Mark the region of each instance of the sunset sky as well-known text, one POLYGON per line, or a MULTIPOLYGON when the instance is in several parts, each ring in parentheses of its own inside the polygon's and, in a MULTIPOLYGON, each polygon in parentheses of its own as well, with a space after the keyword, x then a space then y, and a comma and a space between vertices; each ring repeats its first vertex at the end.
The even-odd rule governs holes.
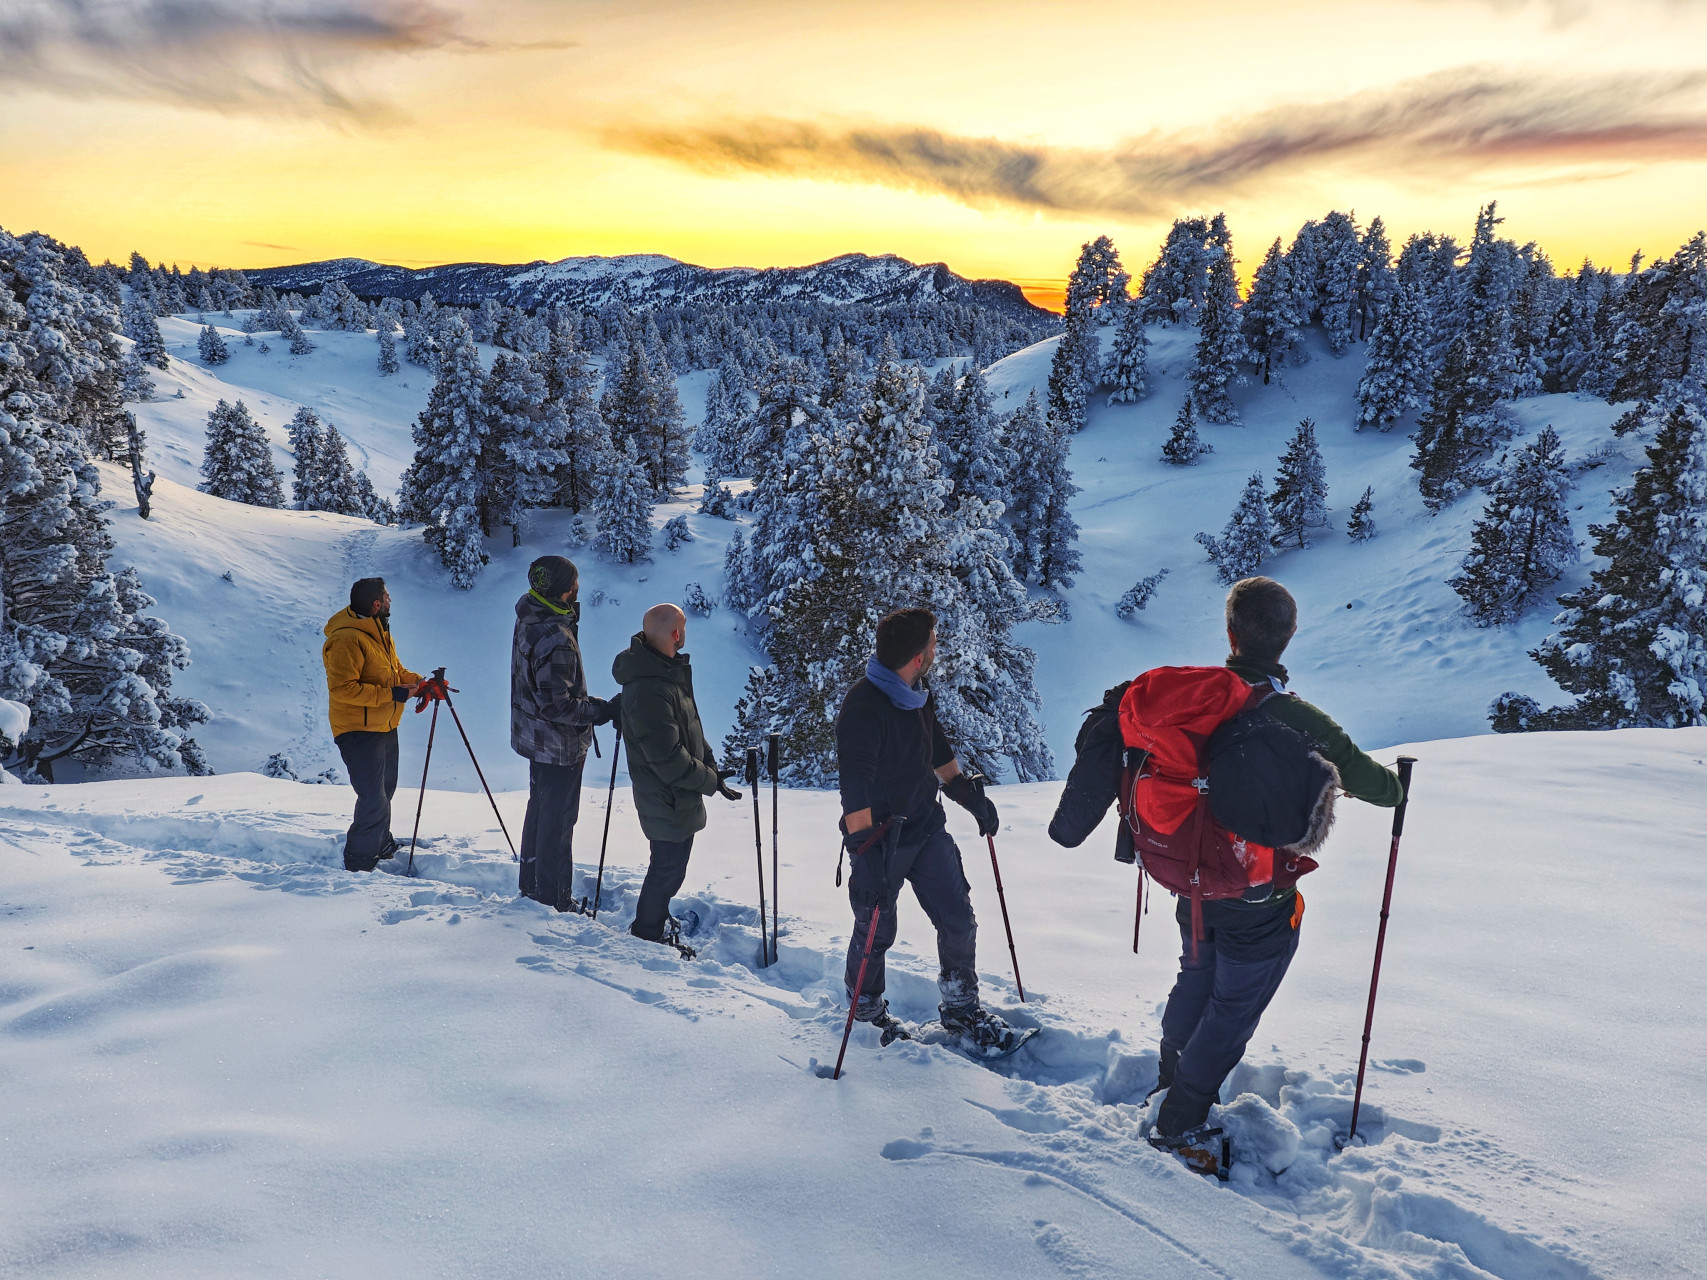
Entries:
POLYGON ((1498 198, 1510 236, 1539 241, 1561 267, 1669 252, 1707 220, 1707 0, 1436 0, 1177 3, 739 0, 721 3, 369 0, 0 0, 0 227, 45 230, 100 257, 248 267, 347 255, 412 265, 655 251, 711 266, 804 264, 847 251, 888 252, 1033 286, 1061 280, 1083 239, 1107 231, 1136 275, 1175 215, 1226 209, 1247 274, 1271 239, 1334 207, 1384 217, 1396 243, 1418 229, 1467 233, 1479 203, 1498 198))

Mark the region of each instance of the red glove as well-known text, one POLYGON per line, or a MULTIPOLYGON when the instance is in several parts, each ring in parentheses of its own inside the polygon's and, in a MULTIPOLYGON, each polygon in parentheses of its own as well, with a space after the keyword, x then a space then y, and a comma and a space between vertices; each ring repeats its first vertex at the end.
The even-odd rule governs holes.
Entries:
POLYGON ((418 701, 415 709, 416 713, 422 713, 430 702, 445 700, 448 693, 458 691, 449 687, 445 680, 434 678, 427 678, 421 682, 417 690, 418 701))

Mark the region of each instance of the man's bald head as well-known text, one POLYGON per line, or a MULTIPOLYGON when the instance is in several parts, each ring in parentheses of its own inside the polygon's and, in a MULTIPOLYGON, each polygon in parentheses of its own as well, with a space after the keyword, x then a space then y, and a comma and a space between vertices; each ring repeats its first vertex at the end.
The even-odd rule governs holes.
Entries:
POLYGON ((685 612, 675 604, 661 603, 649 608, 643 617, 642 630, 646 643, 654 649, 668 657, 674 657, 685 643, 685 612))

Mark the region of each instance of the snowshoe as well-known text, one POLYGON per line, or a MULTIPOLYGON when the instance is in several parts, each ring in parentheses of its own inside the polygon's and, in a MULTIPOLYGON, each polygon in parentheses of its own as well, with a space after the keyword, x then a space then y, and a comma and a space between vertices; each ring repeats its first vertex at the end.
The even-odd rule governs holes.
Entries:
POLYGON ((899 1019, 890 1014, 886 1008, 881 1014, 870 1020, 870 1024, 880 1029, 880 1046, 887 1047, 898 1040, 914 1040, 914 1030, 899 1019))
MULTIPOLYGON (((661 942, 676 949, 684 959, 696 958, 697 953, 694 948, 682 942, 683 922, 672 916, 667 918, 661 942)), ((698 916, 694 913, 688 912, 697 927, 698 916)))
POLYGON ((1213 1176, 1225 1182, 1230 1178, 1231 1159, 1230 1142, 1221 1128, 1204 1125, 1173 1137, 1168 1137, 1152 1130, 1146 1139, 1154 1148, 1174 1154, 1192 1171, 1204 1176, 1213 1176))
POLYGON ((967 1010, 943 1010, 938 1041, 980 1062, 998 1061, 1010 1057, 1040 1032, 1038 1028, 1015 1028, 979 1005, 967 1010))

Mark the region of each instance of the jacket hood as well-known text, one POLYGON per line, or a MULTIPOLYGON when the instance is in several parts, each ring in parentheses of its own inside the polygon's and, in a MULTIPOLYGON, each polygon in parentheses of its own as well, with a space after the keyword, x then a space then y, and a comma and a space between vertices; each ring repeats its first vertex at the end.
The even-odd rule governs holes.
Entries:
POLYGON ((341 630, 358 630, 376 638, 382 637, 388 633, 388 628, 382 628, 379 619, 372 617, 364 617, 356 614, 347 606, 331 617, 324 626, 323 633, 328 639, 341 630))
POLYGON ((619 653, 613 661, 612 670, 613 678, 623 686, 643 679, 662 679, 686 685, 689 678, 689 656, 684 651, 673 658, 665 657, 647 644, 642 633, 636 633, 631 639, 629 648, 619 653))
POLYGON ((515 603, 515 614, 519 620, 530 622, 563 622, 568 624, 572 632, 578 632, 577 619, 572 613, 557 611, 544 604, 530 591, 522 594, 515 603))

